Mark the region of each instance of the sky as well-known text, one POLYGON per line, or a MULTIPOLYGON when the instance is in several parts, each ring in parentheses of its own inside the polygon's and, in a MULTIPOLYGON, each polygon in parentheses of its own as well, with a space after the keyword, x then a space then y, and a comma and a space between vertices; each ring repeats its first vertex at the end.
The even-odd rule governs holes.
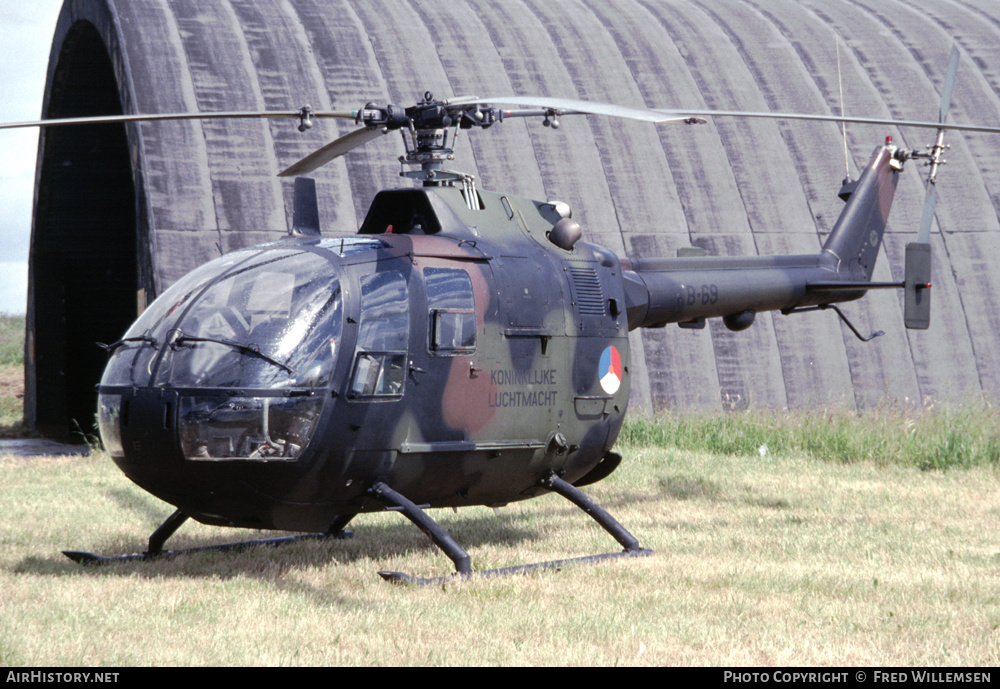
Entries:
MULTIPOLYGON (((55 26, 62 0, 0 0, 0 122, 34 121, 40 118, 48 62, 55 26)), ((30 236, 35 163, 37 154, 37 129, 0 131, 0 250, 0 313, 24 314, 26 310, 27 288, 27 264, 30 236)))

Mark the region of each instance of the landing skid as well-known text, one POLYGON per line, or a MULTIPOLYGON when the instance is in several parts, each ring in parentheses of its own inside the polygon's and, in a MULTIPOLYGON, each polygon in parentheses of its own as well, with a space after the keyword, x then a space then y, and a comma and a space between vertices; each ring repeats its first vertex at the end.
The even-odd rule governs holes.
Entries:
MULTIPOLYGON (((652 555, 654 551, 647 549, 639 549, 634 551, 624 550, 625 551, 536 563, 489 570, 474 571, 460 574, 461 578, 481 577, 488 578, 525 574, 541 570, 552 570, 559 571, 566 565, 589 564, 616 559, 642 557, 652 555)), ((419 578, 401 572, 379 571, 378 573, 384 580, 394 583, 404 583, 422 585, 437 585, 455 581, 455 575, 432 578, 419 578)))
POLYGON ((91 565, 98 565, 139 560, 143 561, 191 553, 208 551, 225 552, 234 552, 257 547, 273 547, 306 540, 346 539, 353 537, 353 532, 343 530, 346 525, 354 515, 344 515, 335 519, 327 533, 317 533, 197 547, 175 550, 164 550, 163 546, 168 538, 187 520, 188 516, 177 510, 151 535, 146 552, 115 556, 104 556, 82 551, 62 551, 64 555, 78 564, 91 565))
MULTIPOLYGON (((376 483, 369 491, 372 496, 384 503, 391 509, 399 510, 430 537, 435 544, 454 562, 459 578, 508 576, 547 569, 558 570, 569 564, 587 564, 615 559, 648 556, 654 551, 640 547, 637 539, 606 511, 581 491, 553 474, 540 482, 543 486, 567 498, 593 518, 624 547, 624 551, 475 572, 471 567, 471 558, 442 526, 432 519, 418 506, 383 483, 376 483)), ((419 578, 400 572, 380 571, 379 575, 384 579, 393 583, 438 584, 456 580, 454 576, 431 578, 419 578)))
MULTIPOLYGON (((540 485, 567 498, 593 518, 624 547, 623 551, 480 571, 474 571, 471 566, 471 558, 443 527, 427 515, 422 508, 381 482, 374 484, 368 492, 375 498, 385 504, 388 509, 400 511, 429 536, 436 545, 454 562, 459 578, 508 576, 549 569, 558 570, 570 564, 589 564, 610 560, 648 556, 652 554, 651 550, 640 547, 638 540, 606 511, 577 488, 553 474, 542 481, 540 485)), ((304 540, 344 539, 353 537, 353 533, 343 529, 355 515, 350 514, 337 517, 327 532, 197 547, 175 550, 163 550, 164 544, 189 517, 178 509, 150 536, 147 551, 119 556, 103 556, 83 551, 62 551, 65 556, 80 564, 102 565, 116 562, 141 561, 205 551, 230 552, 265 546, 273 547, 304 540)), ((419 578, 400 572, 380 571, 379 575, 385 580, 396 583, 438 584, 456 580, 454 576, 430 578, 419 578)))

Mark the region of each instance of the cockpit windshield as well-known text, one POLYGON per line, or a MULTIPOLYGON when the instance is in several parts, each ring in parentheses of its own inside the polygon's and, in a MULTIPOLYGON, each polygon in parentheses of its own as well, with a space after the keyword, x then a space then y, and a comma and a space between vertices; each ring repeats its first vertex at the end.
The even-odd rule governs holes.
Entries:
POLYGON ((236 252, 210 262, 181 279, 154 302, 120 341, 106 346, 111 357, 101 385, 98 414, 104 444, 115 458, 124 455, 122 435, 131 389, 150 386, 177 391, 177 428, 181 449, 188 460, 216 461, 238 459, 265 461, 294 461, 307 446, 327 398, 313 389, 329 386, 341 338, 344 305, 336 264, 330 252, 293 244, 274 243, 257 248, 236 252))
POLYGON ((136 323, 113 353, 102 384, 221 388, 324 387, 329 381, 342 328, 343 304, 340 286, 330 262, 323 256, 302 249, 271 249, 266 251, 240 252, 206 264, 174 285, 136 323))

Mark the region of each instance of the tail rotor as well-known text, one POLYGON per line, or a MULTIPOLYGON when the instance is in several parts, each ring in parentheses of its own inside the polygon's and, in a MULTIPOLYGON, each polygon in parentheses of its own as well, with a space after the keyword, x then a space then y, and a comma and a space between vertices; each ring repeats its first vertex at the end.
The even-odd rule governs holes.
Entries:
MULTIPOLYGON (((939 127, 935 143, 924 153, 912 153, 912 158, 926 158, 930 169, 926 185, 926 193, 921 222, 916 241, 906 244, 904 288, 904 325, 911 329, 928 329, 930 321, 931 254, 930 239, 930 230, 935 214, 937 201, 936 178, 939 167, 946 163, 940 156, 947 148, 943 142, 945 129, 939 127)), ((958 46, 953 45, 950 55, 939 108, 939 124, 944 124, 950 108, 952 92, 955 83, 959 58, 958 46)))

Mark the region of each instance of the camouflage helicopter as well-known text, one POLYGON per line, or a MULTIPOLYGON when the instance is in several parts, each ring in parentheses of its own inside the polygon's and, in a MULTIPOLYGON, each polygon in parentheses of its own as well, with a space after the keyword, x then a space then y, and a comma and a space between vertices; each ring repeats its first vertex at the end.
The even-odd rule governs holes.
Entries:
MULTIPOLYGON (((937 123, 787 114, 644 110, 597 103, 541 97, 435 99, 430 93, 411 107, 369 104, 356 111, 139 115, 34 123, 49 126, 79 122, 248 116, 295 117, 304 131, 316 116, 353 119, 359 128, 316 151, 280 174, 296 177, 293 228, 288 237, 227 254, 194 270, 161 294, 119 341, 104 346, 110 359, 98 390, 98 422, 106 450, 132 482, 178 508, 151 536, 145 553, 117 558, 66 550, 67 557, 86 563, 166 555, 165 542, 188 518, 214 525, 306 532, 301 536, 208 547, 218 549, 287 542, 299 538, 340 538, 357 513, 398 509, 444 550, 461 576, 474 574, 468 553, 426 512, 426 508, 502 505, 556 491, 591 516, 623 546, 621 551, 578 558, 584 562, 650 554, 629 531, 579 489, 608 477, 623 460, 613 449, 628 407, 630 375, 629 330, 673 324, 703 328, 707 318, 720 318, 731 331, 747 329, 761 310, 791 314, 831 308, 864 340, 836 306, 878 288, 904 289, 906 327, 928 328, 930 309, 930 226, 936 200, 934 185, 946 129, 1000 132, 1000 128, 945 124, 958 54, 953 51, 937 123), (706 115, 826 120, 937 128, 937 141, 925 151, 904 150, 888 140, 877 147, 858 180, 845 180, 839 195, 847 202, 828 239, 817 254, 762 257, 706 257, 693 248, 671 258, 623 258, 585 240, 566 205, 479 190, 470 176, 447 169, 459 129, 488 129, 511 117, 537 117, 550 126, 566 115, 603 115, 657 123, 700 124, 706 115), (390 131, 401 131, 406 147, 402 174, 421 185, 378 193, 357 235, 327 238, 320 233, 315 184, 303 175, 390 131), (914 157, 930 163, 927 206, 917 240, 907 245, 904 281, 878 284, 871 279, 900 171, 914 157)), ((477 573, 493 576, 562 565, 561 560, 477 573)), ((397 572, 379 572, 389 581, 433 582, 397 572)))

